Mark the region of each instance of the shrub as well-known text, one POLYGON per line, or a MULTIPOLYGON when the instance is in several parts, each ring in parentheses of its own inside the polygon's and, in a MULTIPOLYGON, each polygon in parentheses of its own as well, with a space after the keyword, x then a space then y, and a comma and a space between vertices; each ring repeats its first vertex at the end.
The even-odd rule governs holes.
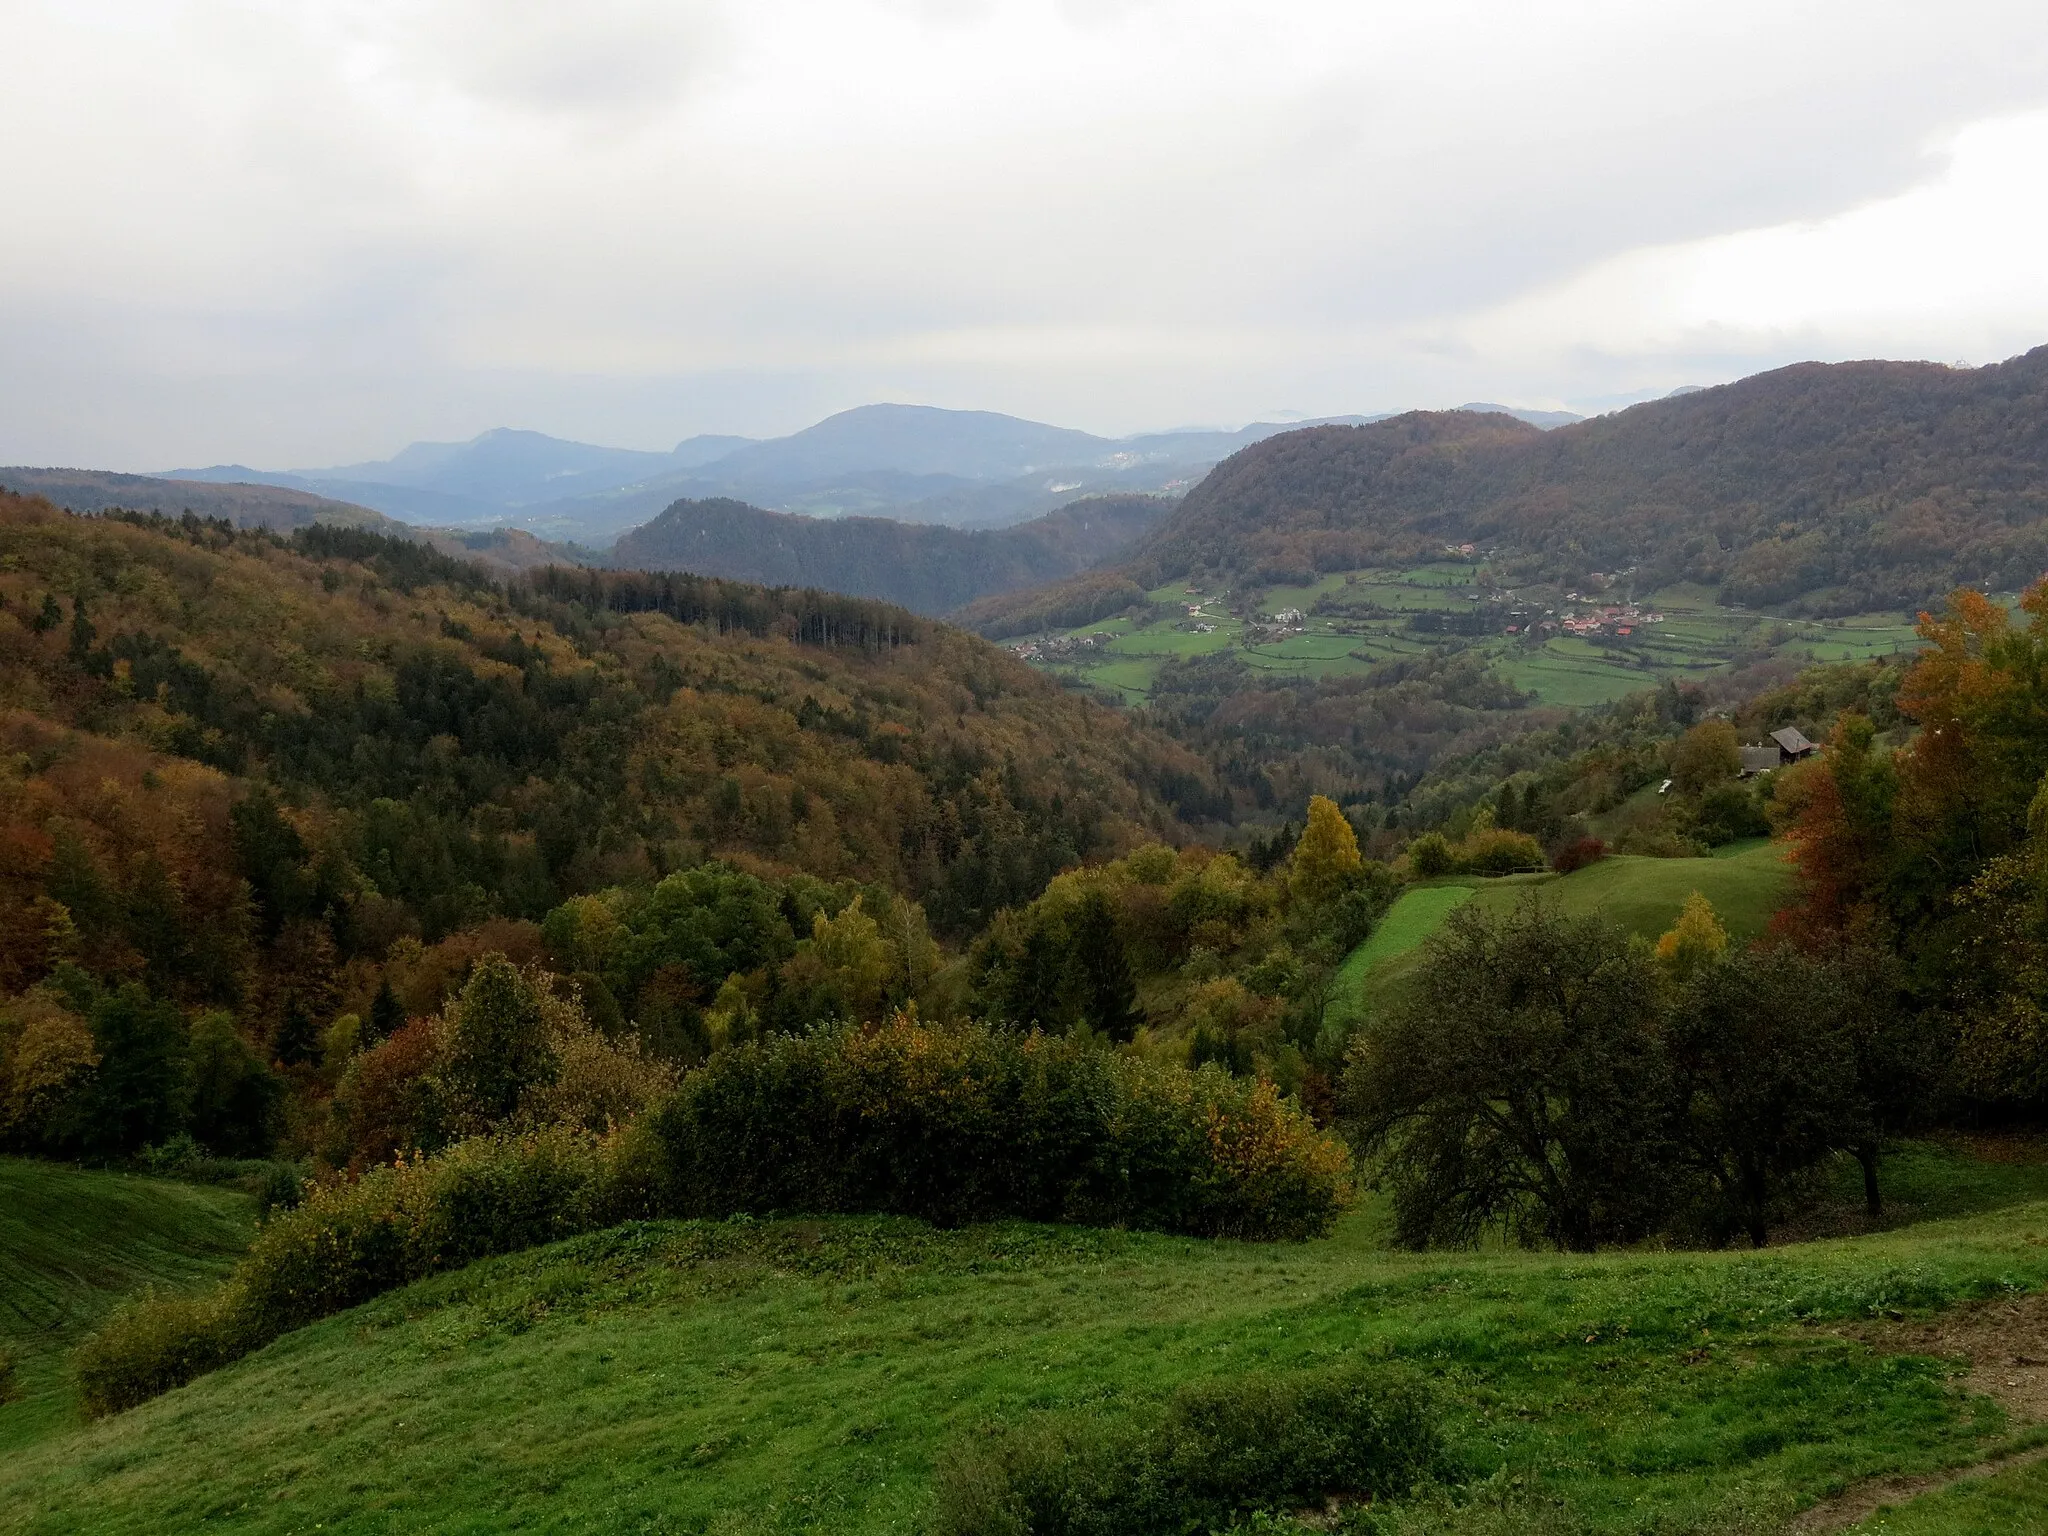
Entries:
POLYGON ((1322 1233, 1349 1199, 1348 1157, 1265 1084, 1242 1082, 1213 1067, 1194 1072, 1148 1064, 1067 1039, 966 1027, 938 1031, 901 1014, 878 1029, 836 1028, 728 1049, 691 1077, 653 1119, 668 1160, 669 1193, 680 1215, 783 1211, 897 1213, 949 1224, 1007 1216, 1092 1222, 1251 1238, 1299 1238, 1322 1233))
POLYGON ((130 1408, 240 1356, 253 1346, 239 1339, 229 1293, 201 1299, 147 1297, 116 1312, 100 1330, 83 1342, 74 1354, 73 1364, 85 1412, 96 1417, 130 1408))
POLYGON ((543 1244, 651 1212, 647 1205, 646 1152, 627 1131, 601 1141, 573 1130, 560 1129, 517 1138, 476 1138, 439 1155, 376 1168, 358 1180, 316 1188, 301 1203, 269 1220, 220 1292, 203 1300, 148 1298, 120 1312, 77 1351, 76 1366, 88 1412, 120 1411, 262 1346, 282 1333, 419 1278, 488 1256, 543 1244))
POLYGON ((1459 866, 1468 872, 1484 875, 1499 875, 1543 867, 1546 860, 1541 844, 1531 834, 1497 827, 1487 827, 1473 831, 1457 849, 1459 866))
POLYGON ((556 995, 545 972, 515 969, 502 953, 479 958, 462 993, 440 1016, 414 1020, 351 1061, 335 1092, 331 1154, 357 1170, 409 1152, 436 1150, 465 1134, 560 1125, 579 1126, 596 1134, 634 1117, 674 1085, 674 1071, 642 1053, 638 1037, 626 1032, 609 1038, 592 1025, 575 998, 556 995))
POLYGON ((1694 830, 1700 840, 1712 848, 1735 840, 1770 835, 1770 821, 1758 796, 1749 786, 1733 781, 1714 785, 1701 794, 1694 809, 1694 830))
POLYGON ((1250 1511, 1298 1508, 1334 1497, 1381 1498, 1405 1494, 1440 1465, 1443 1450, 1429 1399, 1413 1378, 1389 1369, 1352 1365, 1322 1371, 1258 1374, 1187 1384, 1162 1414, 1116 1422, 1078 1416, 1048 1417, 994 1437, 968 1440, 943 1455, 938 1470, 936 1536, 1163 1536, 1221 1528, 1250 1511))
POLYGON ((1456 858, 1451 845, 1440 832, 1424 832, 1411 842, 1407 851, 1412 873, 1419 878, 1435 878, 1452 873, 1456 865, 1456 858))
POLYGON ((333 1118, 338 1140, 334 1152, 336 1162, 346 1161, 358 1168, 410 1150, 437 1148, 446 1142, 449 1114, 436 1070, 443 1058, 438 1018, 420 1018, 405 1024, 374 1048, 351 1059, 333 1100, 333 1118))
POLYGON ((519 1138, 479 1138, 458 1144, 443 1154, 374 1169, 359 1180, 316 1189, 299 1207, 276 1218, 259 1233, 231 1282, 239 1318, 249 1334, 268 1338, 429 1274, 488 1256, 552 1242, 611 1222, 611 1213, 596 1207, 602 1143, 571 1131, 556 1130, 519 1138))
POLYGON ((1599 837, 1585 836, 1564 844, 1553 853, 1550 860, 1552 868, 1559 874, 1568 874, 1605 858, 1608 850, 1606 845, 1599 837))
POLYGON ((85 1020, 45 989, 39 989, 11 1002, 0 1016, 0 1138, 29 1145, 41 1145, 68 1099, 88 1083, 100 1060, 91 1031, 85 1020))

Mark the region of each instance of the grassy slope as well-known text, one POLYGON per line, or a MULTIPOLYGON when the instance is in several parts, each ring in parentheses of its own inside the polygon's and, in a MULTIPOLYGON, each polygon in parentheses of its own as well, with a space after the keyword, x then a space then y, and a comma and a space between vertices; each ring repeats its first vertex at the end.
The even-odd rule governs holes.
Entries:
POLYGON ((1420 944, 1468 899, 1487 912, 1503 912, 1532 895, 1572 915, 1601 914, 1630 932, 1652 939, 1670 928, 1689 893, 1697 890, 1708 896, 1736 942, 1757 938, 1788 895, 1791 875, 1783 845, 1756 840, 1723 848, 1712 858, 1679 860, 1617 855, 1563 877, 1513 877, 1496 880, 1464 880, 1411 888, 1400 897, 1370 938, 1350 955, 1339 972, 1331 1006, 1334 1016, 1353 1017, 1403 983, 1420 959, 1420 944))
POLYGON ((1364 942, 1351 952, 1336 974, 1332 1009, 1349 1017, 1362 1007, 1371 974, 1414 951, 1441 925, 1451 912, 1474 896, 1474 886, 1468 883, 1447 883, 1414 887, 1402 893, 1364 942))
POLYGON ((290 1336, 260 1354, 120 1418, 56 1434, 0 1462, 0 1530, 657 1531, 914 1532, 926 1511, 933 1454, 951 1435, 1043 1407, 1117 1410, 1188 1379, 1363 1351, 1408 1359, 1439 1383, 1462 1467, 1537 1474, 1601 1531, 1637 1532, 1659 1517, 1682 1522, 1738 1494, 1807 1502, 1871 1472, 1917 1472, 1975 1460, 2010 1432, 1996 1407, 1957 1395, 1938 1361, 1880 1356, 1808 1324, 2048 1284, 2048 1208, 2041 1169, 2005 1168, 1949 1179, 1944 1153, 1926 1152, 1917 1178, 1974 1207, 2008 1201, 1997 1214, 1757 1254, 1399 1255, 1379 1250, 1369 1209, 1324 1243, 1266 1247, 1014 1226, 936 1233, 912 1223, 871 1220, 629 1227, 444 1276, 290 1336))
POLYGON ((0 1342, 16 1352, 21 1396, 0 1408, 0 1451, 6 1451, 75 1421, 75 1406, 64 1368, 64 1352, 123 1295, 152 1284, 161 1289, 197 1288, 215 1279, 248 1242, 254 1227, 254 1202, 238 1192, 0 1157, 0 1342))
MULTIPOLYGON (((1653 938, 1670 928, 1688 894, 1699 890, 1712 902, 1733 939, 1739 942, 1759 936, 1788 894, 1790 877, 1783 846, 1759 840, 1722 850, 1719 857, 1704 859, 1669 859, 1628 856, 1611 857, 1538 887, 1541 895, 1572 915, 1601 913, 1626 930, 1653 938)), ((1475 894, 1483 909, 1503 910, 1522 898, 1517 891, 1496 883, 1475 894)))
POLYGON ((2048 1525, 2048 1463, 2036 1461, 1980 1481, 1968 1482, 1924 1495, 1895 1510, 1881 1512, 1852 1527, 1853 1536, 2032 1536, 2048 1525))

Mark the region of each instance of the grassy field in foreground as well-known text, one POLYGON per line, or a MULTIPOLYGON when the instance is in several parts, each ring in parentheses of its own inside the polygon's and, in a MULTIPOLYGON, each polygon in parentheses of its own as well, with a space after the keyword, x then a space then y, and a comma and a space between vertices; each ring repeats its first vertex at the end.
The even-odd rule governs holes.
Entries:
POLYGON ((1532 897, 1572 915, 1601 914, 1631 933, 1654 939, 1672 926, 1687 896, 1697 889, 1709 898, 1736 942, 1757 938, 1789 895, 1791 874, 1783 845, 1756 840, 1724 848, 1711 858, 1682 859, 1612 856, 1563 877, 1521 876, 1490 880, 1468 878, 1412 887, 1402 894, 1366 941, 1352 952, 1338 972, 1330 1006, 1331 1018, 1355 1018, 1403 984, 1420 960, 1420 946, 1456 908, 1470 901, 1482 910, 1499 914, 1532 897))
MULTIPOLYGON (((1520 1477, 1568 1504, 1576 1531, 1715 1532, 1714 1513, 1733 1503, 1792 1508, 1877 1472, 1915 1474, 1976 1461, 2014 1435, 1998 1406, 1960 1393, 1943 1361, 1885 1354, 1816 1326, 2038 1288, 2048 1281, 2048 1212, 2040 1169, 1983 1167, 1958 1186, 1982 1214, 1873 1236, 1744 1254, 1396 1254, 1378 1248, 1370 1209, 1321 1243, 1264 1246, 1008 1225, 949 1232, 887 1219, 633 1225, 436 1278, 291 1335, 258 1354, 118 1418, 50 1433, 0 1463, 0 1531, 436 1531, 917 1532, 928 1511, 933 1456, 954 1436, 1052 1407, 1118 1414, 1187 1380, 1364 1355, 1405 1360, 1435 1383, 1462 1475, 1520 1477)), ((1929 1150, 1917 1178, 1941 1186, 1955 1154, 1929 1150)))
POLYGON ((75 1418, 64 1363, 65 1352, 122 1296, 151 1285, 165 1291, 197 1288, 218 1279, 253 1234, 255 1204, 248 1196, 225 1190, 0 1157, 0 1343, 16 1354, 19 1397, 0 1406, 0 1453, 75 1418))
POLYGON ((1854 1536, 2025 1536, 2048 1529, 2048 1463, 2036 1461, 1981 1480, 1975 1480, 1927 1493, 1895 1509, 1882 1511, 1851 1527, 1854 1536))

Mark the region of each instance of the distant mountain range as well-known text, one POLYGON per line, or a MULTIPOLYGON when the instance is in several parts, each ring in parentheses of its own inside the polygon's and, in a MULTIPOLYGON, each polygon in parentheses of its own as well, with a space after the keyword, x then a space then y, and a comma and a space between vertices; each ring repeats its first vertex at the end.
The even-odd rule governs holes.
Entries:
MULTIPOLYGON (((86 513, 118 508, 196 513, 286 531, 314 522, 343 523, 421 540, 454 555, 508 571, 564 562, 689 571, 772 585, 808 586, 885 599, 931 615, 1082 573, 1120 556, 1170 513, 1174 494, 1198 483, 1218 460, 1278 435, 1385 419, 1351 416, 1321 423, 1258 423, 1233 431, 1196 429, 1113 439, 994 413, 877 404, 847 411, 787 437, 763 441, 726 436, 688 438, 667 453, 607 448, 502 428, 465 443, 415 443, 389 460, 283 473, 230 465, 144 476, 76 469, 0 468, 0 485, 86 513)), ((1474 404, 1506 425, 1509 414, 1548 428, 1564 415, 1474 404)))
MULTIPOLYGON (((725 436, 693 436, 666 453, 600 447, 512 429, 495 429, 465 443, 415 443, 387 461, 277 472, 233 464, 168 471, 166 479, 281 486, 367 507, 409 523, 444 526, 518 525, 542 537, 602 545, 680 501, 738 500, 761 508, 819 516, 882 515, 902 521, 991 529, 1030 519, 1088 495, 1184 491, 1221 459, 1262 438, 1316 423, 1256 423, 1235 431, 1189 430, 1112 439, 990 412, 879 403, 843 412, 789 436, 761 441, 725 436)), ((1555 426, 1569 413, 1513 412, 1540 426, 1555 426)), ((1350 415, 1327 421, 1354 425, 1382 418, 1350 415)))

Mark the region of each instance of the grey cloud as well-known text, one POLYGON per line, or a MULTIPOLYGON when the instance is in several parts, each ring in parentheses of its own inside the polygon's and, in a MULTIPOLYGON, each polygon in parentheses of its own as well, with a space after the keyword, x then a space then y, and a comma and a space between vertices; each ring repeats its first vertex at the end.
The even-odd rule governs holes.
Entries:
POLYGON ((93 118, 0 105, 0 189, 21 237, 0 263, 0 460, 70 457, 135 469, 224 457, 274 465, 377 457, 413 437, 461 438, 498 423, 651 448, 697 431, 781 432, 835 408, 886 397, 1011 411, 1110 433, 1195 419, 1243 421, 1278 399, 1316 414, 1492 397, 1535 402, 1656 390, 1855 344, 1824 329, 1674 355, 1626 356, 1560 341, 1544 358, 1482 353, 1455 323, 1633 248, 1830 215, 1943 173, 1928 146, 1966 122, 2048 102, 2048 32, 2017 2, 1577 5, 1450 0, 1434 7, 994 0, 759 0, 730 7, 611 0, 342 0, 244 25, 242 8, 195 0, 206 26, 142 48, 97 36, 61 55, 62 16, 18 44, 59 60, 49 99, 95 88, 93 118))
POLYGON ((637 113, 672 103, 685 84, 717 63, 725 38, 720 12, 706 0, 576 0, 435 0, 406 13, 400 44, 414 67, 443 77, 476 98, 518 110, 602 116, 637 113))

